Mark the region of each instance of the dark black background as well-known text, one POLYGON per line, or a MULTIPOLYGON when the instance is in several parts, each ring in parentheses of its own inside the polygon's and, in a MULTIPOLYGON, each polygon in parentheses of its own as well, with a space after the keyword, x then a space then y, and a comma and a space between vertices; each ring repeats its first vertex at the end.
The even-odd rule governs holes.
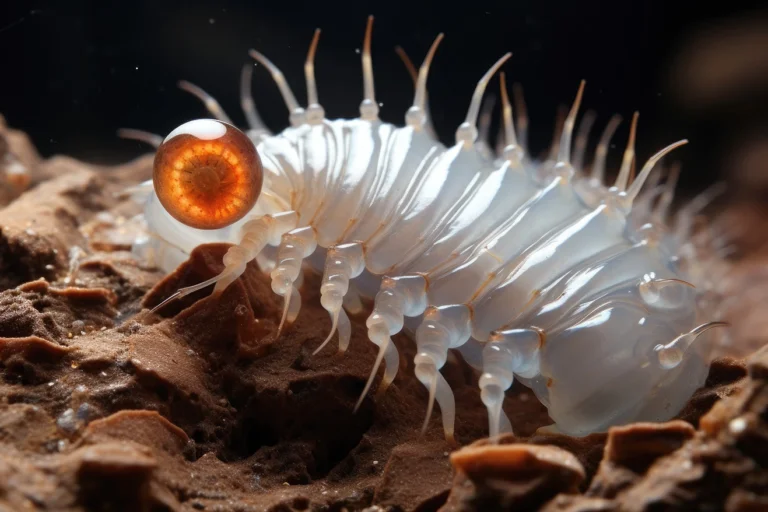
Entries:
MULTIPOLYGON (((529 0, 432 2, 404 1, 369 2, 221 1, 132 1, 4 2, 0 24, 1 72, 0 77, 0 110, 11 126, 26 130, 43 154, 65 153, 94 162, 122 162, 147 150, 139 143, 117 139, 114 132, 120 127, 140 128, 164 134, 182 122, 205 114, 196 99, 175 88, 178 79, 190 80, 214 95, 237 123, 244 123, 238 100, 239 74, 249 48, 258 48, 282 68, 301 104, 305 101, 302 64, 315 27, 323 29, 316 62, 320 99, 329 117, 356 117, 362 93, 359 53, 367 14, 375 15, 373 53, 377 100, 383 103, 381 118, 400 124, 412 98, 412 82, 393 49, 400 44, 418 64, 437 33, 446 32, 429 80, 430 101, 438 131, 444 141, 451 141, 456 127, 463 120, 474 83, 504 51, 514 52, 504 69, 511 80, 523 83, 530 111, 533 149, 542 151, 548 146, 557 104, 571 102, 580 79, 588 80, 584 105, 597 111, 599 130, 615 111, 628 118, 636 108, 640 111, 638 150, 641 160, 666 144, 685 137, 692 143, 676 155, 683 161, 683 186, 694 191, 721 175, 723 155, 745 126, 751 126, 767 109, 736 98, 716 111, 685 108, 671 91, 670 76, 681 46, 693 36, 735 15, 765 14, 745 2, 613 1, 609 2, 533 1, 529 0)), ((264 120, 275 130, 287 125, 287 114, 277 90, 264 68, 254 69, 254 97, 264 120)), ((618 133, 613 159, 617 162, 627 134, 626 122, 618 133)), ((498 93, 496 80, 488 90, 498 93)))

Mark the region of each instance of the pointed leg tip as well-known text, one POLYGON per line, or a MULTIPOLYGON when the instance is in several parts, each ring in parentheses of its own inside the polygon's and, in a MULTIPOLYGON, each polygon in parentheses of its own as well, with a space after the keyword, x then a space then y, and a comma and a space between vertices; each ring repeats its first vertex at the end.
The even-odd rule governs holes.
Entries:
POLYGON ((353 414, 356 414, 358 411, 364 400, 365 396, 365 394, 363 394, 358 400, 353 410, 353 414))
POLYGON ((386 392, 390 386, 391 383, 388 383, 382 382, 379 386, 373 399, 377 402, 381 401, 386 393, 386 392))

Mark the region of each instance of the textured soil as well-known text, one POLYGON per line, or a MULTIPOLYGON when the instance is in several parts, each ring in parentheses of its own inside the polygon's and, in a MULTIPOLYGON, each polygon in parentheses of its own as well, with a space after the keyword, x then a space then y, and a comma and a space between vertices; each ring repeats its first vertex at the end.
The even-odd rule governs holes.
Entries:
MULTIPOLYGON (((317 276, 307 274, 302 290, 304 302, 297 322, 276 338, 281 305, 255 264, 220 296, 209 296, 210 288, 171 304, 152 315, 149 310, 180 287, 202 281, 218 273, 226 245, 200 246, 186 263, 168 277, 134 260, 127 249, 141 227, 132 218, 138 211, 122 191, 151 175, 151 156, 114 168, 94 167, 62 156, 41 160, 24 136, 0 125, 0 166, 22 161, 29 171, 28 183, 2 184, 0 219, 0 510, 206 510, 215 511, 266 510, 621 510, 768 510, 768 349, 742 359, 765 344, 768 328, 763 312, 768 294, 768 281, 762 244, 739 256, 730 279, 736 292, 746 286, 751 293, 735 293, 728 310, 736 327, 720 345, 706 385, 694 395, 677 420, 660 425, 636 424, 578 439, 536 430, 551 423, 545 410, 527 388, 515 385, 504 404, 516 433, 491 446, 486 442, 487 416, 478 394, 476 373, 458 357, 452 356, 443 372, 456 393, 458 450, 444 442, 438 413, 433 416, 428 433, 419 435, 428 395, 412 373, 413 343, 405 336, 394 337, 401 354, 401 372, 383 397, 368 396, 356 414, 352 410, 375 359, 375 348, 365 337, 364 315, 353 319, 353 336, 347 354, 338 355, 333 342, 317 356, 310 356, 331 328, 327 314, 319 305, 317 276)), ((734 219, 753 218, 739 209, 734 219)))

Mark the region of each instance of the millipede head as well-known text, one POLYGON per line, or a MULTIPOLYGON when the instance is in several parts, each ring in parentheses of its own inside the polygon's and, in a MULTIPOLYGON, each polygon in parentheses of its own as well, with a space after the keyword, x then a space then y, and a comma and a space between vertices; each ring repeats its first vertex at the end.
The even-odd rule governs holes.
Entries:
POLYGON ((159 147, 155 156, 153 178, 155 191, 159 200, 168 213, 181 223, 199 229, 218 229, 229 225, 244 217, 253 207, 261 191, 263 180, 263 167, 259 156, 253 144, 245 134, 230 124, 210 119, 201 119, 185 123, 171 132, 159 147))

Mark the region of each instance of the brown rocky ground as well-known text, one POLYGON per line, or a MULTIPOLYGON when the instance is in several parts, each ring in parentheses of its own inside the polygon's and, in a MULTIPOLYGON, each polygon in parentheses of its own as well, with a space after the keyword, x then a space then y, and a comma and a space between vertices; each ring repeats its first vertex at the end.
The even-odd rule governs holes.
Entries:
MULTIPOLYGON (((310 358, 331 326, 317 296, 317 279, 308 275, 303 291, 305 301, 297 322, 278 339, 274 339, 280 308, 265 278, 255 266, 217 298, 203 291, 152 314, 147 310, 179 287, 211 277, 220 269, 224 245, 201 246, 176 272, 166 277, 132 259, 127 250, 135 229, 129 218, 138 211, 119 192, 150 175, 151 157, 116 168, 97 168, 63 157, 41 160, 22 135, 0 126, 3 153, 23 160, 30 170, 27 193, 6 189, 0 218, 0 510, 209 510, 213 511, 290 510, 638 510, 697 509, 768 510, 768 352, 763 350, 748 361, 721 358, 713 364, 709 379, 675 421, 661 425, 637 424, 582 438, 535 432, 549 422, 546 411, 525 387, 514 387, 505 405, 518 437, 507 436, 496 446, 485 442, 486 414, 477 390, 475 373, 457 357, 443 371, 456 393, 458 411, 457 438, 465 447, 456 451, 444 442, 437 414, 424 438, 418 434, 428 396, 412 373, 413 346, 406 337, 396 337, 402 368, 394 384, 378 402, 368 397, 356 415, 351 411, 375 358, 374 346, 365 339, 364 318, 354 318, 351 349, 341 357, 331 347, 310 358)), ((730 308, 751 321, 749 332, 735 331, 720 352, 742 355, 765 343, 768 328, 760 330, 765 295, 754 294, 730 308)), ((765 269, 750 259, 752 273, 765 269)), ((741 269, 742 284, 752 275, 741 269)))

